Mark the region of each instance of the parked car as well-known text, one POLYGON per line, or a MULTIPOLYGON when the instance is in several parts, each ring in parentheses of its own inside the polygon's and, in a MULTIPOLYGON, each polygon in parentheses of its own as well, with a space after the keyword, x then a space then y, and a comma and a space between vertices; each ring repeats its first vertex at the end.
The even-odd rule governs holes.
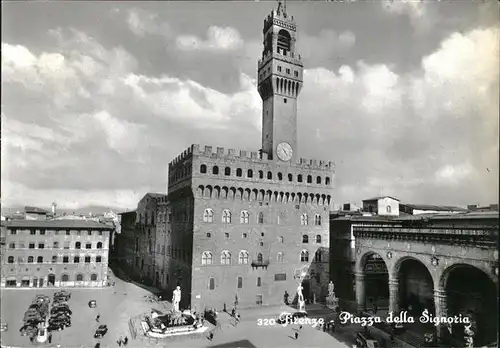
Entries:
POLYGON ((47 341, 48 337, 48 331, 44 328, 42 328, 38 330, 36 338, 36 341, 40 343, 44 343, 47 341))
POLYGON ((375 340, 368 335, 366 335, 362 333, 357 333, 356 338, 356 346, 362 348, 378 348, 380 347, 378 341, 375 340))
POLYGON ((57 320, 53 320, 49 321, 49 324, 48 329, 51 331, 59 331, 67 327, 71 327, 71 320, 69 319, 59 319, 57 320))
POLYGON ((54 299, 57 298, 64 298, 65 300, 66 301, 70 299, 72 294, 67 291, 63 290, 60 291, 55 293, 54 295, 54 299))
POLYGON ((95 300, 90 300, 88 304, 89 308, 95 308, 96 306, 97 305, 95 300))
POLYGON ((72 315, 72 311, 67 307, 62 306, 60 307, 53 307, 50 312, 51 314, 51 315, 59 313, 69 313, 67 314, 72 315))
POLYGON ((108 329, 106 325, 100 325, 96 331, 94 335, 94 338, 101 338, 107 333, 108 329))
POLYGON ((50 303, 50 298, 48 296, 44 295, 37 295, 34 301, 33 302, 33 303, 38 302, 43 302, 50 303))
POLYGON ((36 321, 34 322, 39 322, 43 320, 40 314, 38 313, 25 313, 23 320, 25 322, 32 321, 30 322, 36 321))
POLYGON ((0 325, 0 331, 3 332, 7 331, 8 330, 8 326, 7 323, 3 322, 1 322, 0 325))

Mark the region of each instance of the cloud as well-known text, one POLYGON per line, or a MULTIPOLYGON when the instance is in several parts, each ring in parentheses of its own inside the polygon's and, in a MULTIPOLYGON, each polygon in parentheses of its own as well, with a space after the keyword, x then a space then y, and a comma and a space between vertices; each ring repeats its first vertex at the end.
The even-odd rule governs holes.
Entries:
POLYGON ((176 38, 176 45, 179 50, 188 51, 228 51, 238 49, 243 46, 243 41, 237 29, 229 27, 225 27, 211 26, 207 31, 207 39, 205 40, 195 36, 183 35, 176 38))
POLYGON ((331 60, 335 57, 344 55, 351 49, 352 49, 356 42, 355 34, 349 31, 337 32, 337 31, 326 29, 328 30, 321 30, 319 34, 314 36, 305 34, 299 36, 297 42, 297 51, 300 52, 302 58, 306 66, 331 66, 331 60))
MULTIPOLYGON (((17 43, 2 43, 3 100, 2 193, 3 203, 49 205, 55 198, 60 205, 74 205, 76 196, 80 204, 105 204, 132 207, 146 191, 165 191, 167 163, 191 143, 252 149, 260 148, 261 102, 253 75, 239 70, 236 86, 229 91, 222 91, 196 78, 164 73, 156 76, 140 70, 136 58, 122 47, 106 47, 83 32, 57 30, 50 32, 58 48, 39 52, 17 43)), ((421 59, 421 65, 413 71, 402 73, 388 64, 371 64, 361 61, 346 64, 335 70, 305 63, 304 87, 298 99, 300 157, 336 160, 336 202, 355 201, 381 193, 394 195, 408 202, 466 204, 473 200, 496 201, 498 189, 498 29, 486 29, 451 34, 437 49, 421 59)), ((209 32, 207 41, 196 38, 194 46, 185 45, 178 48, 226 52, 230 56, 236 52, 260 52, 260 43, 252 41, 241 44, 239 35, 217 35, 209 32)), ((307 44, 320 45, 326 37, 335 37, 330 46, 349 50, 356 39, 348 34, 327 32, 307 44)), ((244 60, 255 68, 256 60, 244 60)), ((334 56, 328 52, 322 59, 334 56)), ((199 67, 201 75, 206 65, 199 67)))
POLYGON ((405 16, 409 18, 411 24, 414 29, 416 34, 422 34, 431 33, 431 29, 438 19, 438 16, 429 4, 421 0, 401 0, 397 1, 391 0, 385 0, 379 3, 381 3, 383 9, 390 15, 396 15, 405 16))
POLYGON ((136 35, 142 38, 143 37, 148 34, 162 35, 168 37, 171 35, 171 29, 168 23, 160 21, 159 16, 155 14, 149 12, 138 8, 134 8, 127 11, 127 16, 126 21, 130 30, 136 35))

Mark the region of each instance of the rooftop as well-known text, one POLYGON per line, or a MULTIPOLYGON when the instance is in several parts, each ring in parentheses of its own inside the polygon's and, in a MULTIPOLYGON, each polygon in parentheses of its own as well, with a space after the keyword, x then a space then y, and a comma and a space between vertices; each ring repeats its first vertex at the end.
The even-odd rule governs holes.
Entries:
POLYGON ((424 210, 445 211, 463 211, 463 212, 467 211, 467 209, 459 207, 453 206, 440 206, 436 205, 418 204, 411 204, 401 203, 399 204, 405 206, 418 210, 424 210))
POLYGON ((83 220, 14 220, 10 221, 6 221, 2 223, 4 226, 12 228, 25 228, 64 229, 111 229, 113 228, 109 225, 93 221, 83 220))
POLYGON ((24 211, 26 213, 32 213, 45 214, 49 213, 49 211, 36 207, 29 206, 25 206, 24 211))

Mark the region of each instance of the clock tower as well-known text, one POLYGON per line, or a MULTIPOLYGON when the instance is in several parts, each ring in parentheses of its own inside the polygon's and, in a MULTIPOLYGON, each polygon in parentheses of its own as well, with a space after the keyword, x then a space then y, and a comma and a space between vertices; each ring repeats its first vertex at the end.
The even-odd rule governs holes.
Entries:
POLYGON ((296 52, 296 25, 293 17, 288 16, 286 9, 279 0, 278 8, 271 13, 264 22, 263 37, 264 46, 262 56, 258 64, 258 90, 263 102, 262 127, 262 151, 268 154, 268 158, 279 161, 287 162, 294 161, 297 157, 297 99, 302 86, 303 78, 303 67, 300 56, 296 52))

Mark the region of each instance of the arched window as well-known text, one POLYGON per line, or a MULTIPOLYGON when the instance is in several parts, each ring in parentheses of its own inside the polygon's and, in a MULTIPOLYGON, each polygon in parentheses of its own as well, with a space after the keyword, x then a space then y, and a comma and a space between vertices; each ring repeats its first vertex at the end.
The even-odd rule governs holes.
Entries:
POLYGON ((236 176, 239 177, 243 176, 242 175, 242 170, 241 168, 237 168, 236 172, 236 176))
POLYGON ((209 277, 209 290, 214 290, 215 288, 215 279, 211 277, 210 279, 209 277))
POLYGON ((77 274, 76 277, 76 281, 83 281, 83 274, 77 274))
POLYGON ((13 256, 9 256, 8 259, 8 263, 10 264, 14 263, 14 257, 13 256))
POLYGON ((204 251, 202 255, 202 265, 211 265, 213 262, 212 253, 207 251, 204 251))
POLYGON ((302 176, 300 173, 297 177, 297 181, 299 182, 302 182, 303 181, 302 176))
POLYGON ((90 279, 92 281, 97 281, 98 277, 97 274, 93 273, 95 274, 91 274, 90 279))
POLYGON ((221 264, 224 265, 230 265, 231 263, 231 253, 230 255, 229 251, 223 251, 221 254, 221 264))
POLYGON ((204 164, 203 163, 200 167, 200 173, 205 174, 206 174, 207 170, 207 166, 204 164))
POLYGON ((37 259, 37 263, 43 263, 43 256, 38 256, 37 259))
POLYGON ((237 288, 240 289, 243 287, 243 279, 242 277, 238 277, 237 282, 237 288))
POLYGON ((81 242, 76 242, 75 245, 75 249, 81 249, 81 242))
POLYGON ((277 176, 278 176, 278 180, 281 181, 282 181, 283 177, 282 173, 279 172, 277 176))
POLYGON ((309 260, 309 255, 308 251, 304 250, 301 253, 301 262, 308 262, 309 260))
POLYGON ((29 256, 28 259, 28 263, 33 263, 34 261, 34 257, 33 256, 29 256))
POLYGON ((321 180, 322 181, 320 176, 317 176, 316 181, 317 184, 321 184, 321 180))
POLYGON ((327 177, 325 179, 325 185, 330 185, 330 179, 331 178, 327 177))
POLYGON ((303 235, 302 239, 302 243, 308 243, 308 235, 303 235))
POLYGON ((212 209, 205 209, 204 211, 203 218, 203 222, 208 223, 213 223, 213 219, 214 213, 212 209))
POLYGON ((320 250, 318 250, 315 254, 315 261, 318 262, 322 262, 322 255, 320 250))
POLYGON ((101 263, 102 261, 102 257, 100 256, 96 256, 96 263, 101 263))
POLYGON ((309 175, 307 177, 307 183, 312 183, 312 177, 313 176, 309 175))
POLYGON ((80 263, 80 257, 78 256, 74 256, 74 263, 80 263))
POLYGON ((284 262, 284 256, 282 252, 278 252, 277 255, 277 262, 280 263, 284 262))
POLYGON ((53 256, 52 257, 52 263, 57 263, 58 261, 58 257, 59 256, 55 255, 53 256))
POLYGON ((391 207, 389 204, 386 208, 387 213, 391 213, 391 207))
POLYGON ((247 175, 248 178, 252 178, 253 176, 253 172, 250 168, 249 170, 248 168, 247 175))
POLYGON ((264 224, 264 216, 263 212, 260 212, 258 216, 258 223, 260 224, 264 224))
POLYGON ((249 224, 249 215, 248 211, 242 211, 240 215, 240 223, 245 224, 249 224))
POLYGON ((241 264, 248 264, 249 258, 249 253, 246 251, 241 251, 239 252, 238 263, 241 264))
POLYGON ((230 167, 225 167, 225 176, 229 176, 231 175, 231 171, 230 167))
POLYGON ((261 170, 259 170, 259 179, 263 179, 264 177, 264 172, 261 170))
POLYGON ((308 225, 308 215, 309 214, 305 213, 301 215, 301 225, 308 225))
POLYGON ((258 253, 257 257, 257 261, 259 262, 263 262, 263 257, 262 253, 258 253))
POLYGON ((97 246, 97 249, 102 249, 102 242, 98 242, 96 246, 97 246))
POLYGON ((290 51, 291 49, 291 36, 289 32, 283 29, 281 29, 278 33, 278 39, 277 41, 278 49, 281 49, 285 51, 290 51))
POLYGON ((257 287, 261 287, 261 277, 257 277, 257 287))
POLYGON ((281 236, 279 238, 279 243, 282 244, 284 243, 284 238, 285 237, 281 236))
POLYGON ((231 222, 231 212, 227 209, 225 209, 222 214, 222 223, 230 224, 231 222))
POLYGON ((85 263, 90 263, 91 261, 91 256, 85 256, 85 263))
POLYGON ((316 226, 320 226, 321 224, 321 215, 317 214, 315 216, 315 224, 316 226))
POLYGON ((316 243, 321 244, 321 235, 317 234, 319 235, 316 235, 316 243))
POLYGON ((291 183, 293 180, 293 175, 292 174, 288 174, 288 179, 291 183))
POLYGON ((272 180, 272 173, 273 172, 269 171, 267 173, 267 178, 268 180, 272 180))
POLYGON ((64 282, 70 281, 69 280, 69 275, 67 274, 63 274, 61 277, 61 281, 64 282))
POLYGON ((218 166, 213 166, 212 171, 212 172, 214 175, 218 175, 219 174, 219 170, 218 166))

